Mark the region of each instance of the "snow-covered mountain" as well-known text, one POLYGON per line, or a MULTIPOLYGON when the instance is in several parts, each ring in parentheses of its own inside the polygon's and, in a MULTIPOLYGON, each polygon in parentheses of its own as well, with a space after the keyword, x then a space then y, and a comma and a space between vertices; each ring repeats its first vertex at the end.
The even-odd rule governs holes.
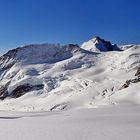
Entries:
POLYGON ((11 50, 2 56, 0 58, 0 109, 7 110, 33 111, 48 110, 55 110, 87 108, 91 108, 98 107, 104 105, 129 104, 140 104, 140 88, 139 75, 134 76, 137 70, 140 65, 140 47, 136 45, 122 51, 117 45, 113 45, 108 41, 103 40, 99 37, 96 37, 84 43, 81 46, 72 44, 67 45, 51 44, 29 45, 11 50), (129 85, 127 81, 129 80, 129 85), (136 82, 133 81, 136 79, 136 82))
POLYGON ((95 37, 92 39, 82 44, 81 47, 82 48, 86 50, 88 50, 94 52, 99 52, 114 51, 121 51, 121 50, 115 43, 114 45, 110 43, 112 42, 108 41, 104 41, 106 40, 99 38, 101 37, 96 36, 98 37, 95 37))

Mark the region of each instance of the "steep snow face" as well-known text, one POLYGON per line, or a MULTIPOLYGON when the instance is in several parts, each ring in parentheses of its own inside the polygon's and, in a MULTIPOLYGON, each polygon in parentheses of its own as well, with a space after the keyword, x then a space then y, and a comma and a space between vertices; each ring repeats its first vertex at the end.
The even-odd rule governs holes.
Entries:
MULTIPOLYGON (((89 108, 93 108, 106 105, 111 105, 122 104, 122 102, 128 104, 140 104, 139 99, 139 94, 140 89, 139 82, 135 83, 132 81, 128 88, 120 90, 126 81, 126 80, 135 79, 135 75, 136 71, 140 64, 140 46, 135 46, 130 48, 124 51, 108 51, 105 47, 106 51, 100 52, 82 48, 77 45, 72 45, 72 44, 63 46, 55 45, 44 44, 42 45, 30 45, 20 48, 15 49, 0 57, 0 98, 5 100, 0 101, 0 109, 5 110, 33 111, 48 110, 65 110, 70 109, 89 108), (134 93, 136 98, 132 98, 133 94, 134 93), (131 92, 134 90, 135 92, 131 92)), ((92 49, 92 43, 91 46, 89 45, 92 49)), ((95 42, 98 40, 94 40, 95 42)))
MULTIPOLYGON (((47 86, 45 82, 47 78, 51 81, 47 82, 50 87, 48 87, 50 91, 51 90, 56 87, 57 81, 54 75, 59 72, 70 70, 77 69, 85 65, 85 61, 83 61, 85 56, 87 55, 91 56, 89 55, 93 54, 89 52, 82 49, 77 45, 70 44, 64 46, 48 44, 44 44, 42 45, 30 45, 15 49, 10 51, 6 54, 1 57, 0 60, 0 73, 1 71, 0 78, 1 78, 0 82, 1 88, 2 90, 0 94, 3 98, 8 95, 9 96, 16 97, 15 93, 12 92, 17 90, 20 85, 20 89, 19 94, 22 95, 24 94, 20 92, 29 92, 35 86, 39 87, 38 86, 43 88, 43 86, 41 85, 47 86), (6 93, 5 91, 3 95, 3 89, 6 89, 6 93), (22 89, 23 87, 27 90, 22 89), (27 88, 24 86, 27 85, 27 88)), ((87 59, 86 65, 88 65, 88 61, 87 59)), ((89 65, 93 65, 89 61, 89 65)), ((58 80, 60 76, 58 76, 58 80)))
POLYGON ((81 49, 82 48, 86 50, 88 50, 94 52, 99 52, 114 51, 120 51, 121 49, 116 46, 118 45, 113 45, 108 41, 106 41, 100 38, 100 37, 96 37, 92 39, 87 42, 86 42, 81 45, 81 49))
POLYGON ((22 61, 22 63, 25 62, 25 64, 45 63, 54 63, 58 61, 72 57, 73 53, 74 53, 80 49, 78 45, 73 45, 71 44, 63 46, 52 44, 43 44, 41 45, 30 45, 15 49, 10 51, 6 54, 4 55, 0 58, 1 66, 5 67, 4 66, 4 64, 8 62, 8 64, 13 62, 17 62, 22 61))
MULTIPOLYGON (((82 52, 82 48, 81 50, 78 45, 72 45, 72 44, 64 46, 49 44, 44 44, 40 45, 30 45, 15 49, 10 51, 1 57, 0 58, 0 74, 1 80, 2 80, 7 77, 9 79, 13 78, 18 72, 21 68, 23 66, 39 64, 52 64, 66 59, 70 58, 77 52, 82 52)), ((27 75, 31 75, 29 74, 30 72, 32 75, 36 75, 38 70, 34 69, 29 70, 27 75)))

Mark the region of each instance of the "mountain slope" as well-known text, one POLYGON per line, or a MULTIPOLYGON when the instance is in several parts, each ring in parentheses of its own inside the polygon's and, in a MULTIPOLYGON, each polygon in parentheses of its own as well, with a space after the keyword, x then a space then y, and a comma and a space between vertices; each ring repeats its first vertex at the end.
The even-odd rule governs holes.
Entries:
POLYGON ((99 38, 101 37, 96 36, 98 37, 95 37, 92 39, 82 44, 81 47, 82 48, 86 50, 88 50, 94 52, 99 52, 114 51, 120 51, 122 50, 118 47, 116 46, 118 45, 112 45, 110 41, 104 41, 106 40, 99 38))
POLYGON ((61 110, 68 109, 91 108, 98 107, 104 105, 112 105, 126 103, 135 104, 139 104, 139 90, 140 92, 139 83, 133 83, 127 88, 120 90, 126 80, 134 79, 136 71, 140 64, 140 47, 135 45, 135 46, 125 50, 126 51, 120 51, 120 49, 116 49, 117 46, 111 45, 102 39, 98 38, 102 42, 99 42, 95 45, 89 43, 88 45, 80 46, 71 44, 62 46, 60 45, 43 44, 41 45, 30 45, 15 49, 10 51, 1 57, 0 58, 0 98, 2 99, 0 102, 0 109, 7 110, 33 111, 48 110, 61 110), (133 89, 136 97, 136 99, 131 98, 133 95, 133 89), (100 50, 98 45, 100 44, 100 50), (94 48, 92 50, 89 48, 94 48), (94 51, 95 47, 97 49, 94 51))

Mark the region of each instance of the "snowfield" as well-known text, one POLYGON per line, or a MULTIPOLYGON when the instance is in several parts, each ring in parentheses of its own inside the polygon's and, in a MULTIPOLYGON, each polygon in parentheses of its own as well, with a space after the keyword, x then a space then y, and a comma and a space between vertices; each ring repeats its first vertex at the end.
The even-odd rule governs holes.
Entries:
POLYGON ((108 41, 96 37, 84 43, 80 46, 71 44, 62 46, 58 44, 29 45, 11 50, 2 56, 0 58, 0 127, 0 138, 4 140, 84 140, 140 140, 140 45, 129 45, 121 46, 121 50, 117 45, 113 45, 108 41))
POLYGON ((41 112, 32 113, 10 112, 0 112, 0 138, 4 140, 61 140, 140 140, 140 107, 135 106, 123 107, 119 107, 113 108, 107 108, 89 109, 85 109, 73 111, 41 112))

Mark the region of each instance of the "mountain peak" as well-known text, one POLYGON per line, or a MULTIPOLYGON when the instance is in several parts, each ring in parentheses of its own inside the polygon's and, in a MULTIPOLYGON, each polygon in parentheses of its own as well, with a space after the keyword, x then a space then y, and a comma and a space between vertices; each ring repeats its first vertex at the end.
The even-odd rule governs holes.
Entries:
POLYGON ((93 39, 94 40, 100 40, 102 39, 98 36, 94 36, 93 39))
POLYGON ((109 41, 107 41, 103 39, 98 36, 95 36, 95 37, 88 41, 82 44, 81 47, 82 48, 86 50, 88 50, 94 52, 99 52, 114 51, 119 51, 122 50, 118 47, 117 47, 116 43, 115 45, 113 44, 109 41))

